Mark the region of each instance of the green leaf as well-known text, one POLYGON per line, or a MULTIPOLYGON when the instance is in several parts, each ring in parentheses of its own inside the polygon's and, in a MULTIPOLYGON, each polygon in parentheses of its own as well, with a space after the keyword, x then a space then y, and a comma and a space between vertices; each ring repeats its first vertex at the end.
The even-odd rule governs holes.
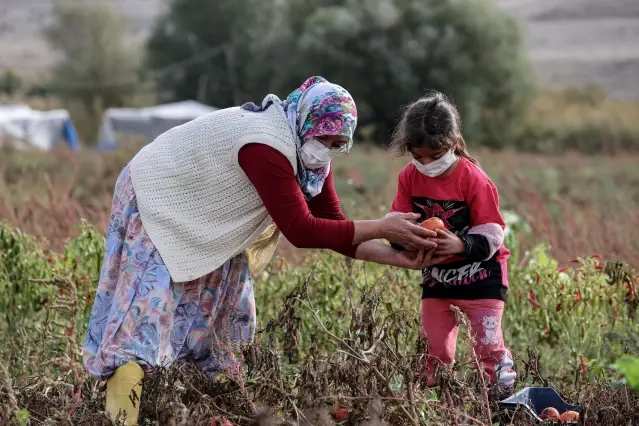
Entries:
POLYGON ((29 423, 30 414, 28 410, 26 409, 22 409, 20 410, 15 412, 15 417, 17 421, 20 426, 27 426, 29 423))
POLYGON ((631 389, 635 391, 639 391, 639 357, 631 356, 627 355, 623 355, 615 363, 614 367, 620 374, 624 376, 626 383, 631 389))

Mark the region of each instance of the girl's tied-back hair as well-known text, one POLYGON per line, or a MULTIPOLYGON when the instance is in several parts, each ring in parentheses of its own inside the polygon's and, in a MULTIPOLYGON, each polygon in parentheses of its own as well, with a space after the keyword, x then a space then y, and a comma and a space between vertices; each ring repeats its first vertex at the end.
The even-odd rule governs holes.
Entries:
POLYGON ((459 156, 465 157, 475 164, 479 164, 467 153, 466 144, 461 132, 461 120, 457 108, 448 97, 442 93, 435 91, 431 91, 408 107, 393 134, 391 145, 402 155, 414 148, 428 148, 433 150, 450 149, 456 139, 455 154, 459 156))

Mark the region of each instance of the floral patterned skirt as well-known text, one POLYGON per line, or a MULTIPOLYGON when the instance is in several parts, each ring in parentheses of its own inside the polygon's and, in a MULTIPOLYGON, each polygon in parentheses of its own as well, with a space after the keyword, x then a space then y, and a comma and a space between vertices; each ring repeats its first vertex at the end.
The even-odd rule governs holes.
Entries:
POLYGON ((147 234, 141 220, 128 166, 121 172, 115 187, 110 223, 106 237, 106 251, 83 349, 84 365, 89 374, 98 379, 105 379, 112 375, 118 367, 130 361, 136 362, 146 368, 168 366, 180 358, 195 362, 205 372, 213 374, 222 369, 236 369, 238 365, 230 350, 235 344, 250 341, 254 336, 256 317, 253 287, 245 253, 236 256, 208 275, 186 283, 173 283, 160 255, 147 234))

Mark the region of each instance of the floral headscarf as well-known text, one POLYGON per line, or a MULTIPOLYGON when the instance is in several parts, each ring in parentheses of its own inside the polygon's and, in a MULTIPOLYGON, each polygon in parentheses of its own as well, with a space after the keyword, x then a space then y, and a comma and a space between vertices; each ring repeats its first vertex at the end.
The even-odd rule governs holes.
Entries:
POLYGON ((273 105, 282 109, 295 137, 298 152, 297 161, 297 180, 306 199, 309 200, 320 193, 330 170, 330 165, 316 170, 306 169, 301 161, 299 152, 304 143, 310 139, 323 136, 343 136, 347 138, 346 152, 350 151, 353 141, 353 136, 357 123, 357 112, 354 100, 348 92, 340 86, 331 83, 321 77, 311 77, 303 83, 301 87, 291 93, 284 102, 274 95, 268 95, 263 101, 261 107, 251 103, 243 105, 243 109, 256 112, 263 111, 273 105))

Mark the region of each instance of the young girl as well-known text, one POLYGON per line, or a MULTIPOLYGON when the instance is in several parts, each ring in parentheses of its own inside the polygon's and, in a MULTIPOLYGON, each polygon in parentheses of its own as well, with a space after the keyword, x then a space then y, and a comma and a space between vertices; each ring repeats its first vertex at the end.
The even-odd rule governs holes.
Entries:
POLYGON ((391 214, 412 212, 421 214, 422 221, 432 217, 441 218, 447 230, 437 230, 435 258, 444 260, 441 264, 423 269, 422 315, 422 333, 428 339, 428 352, 424 370, 430 386, 434 384, 433 375, 436 363, 449 364, 454 361, 458 326, 455 315, 449 305, 455 305, 469 317, 476 342, 475 351, 481 363, 495 385, 493 390, 501 394, 512 391, 516 375, 511 354, 504 344, 501 325, 505 297, 508 286, 507 275, 507 260, 510 252, 503 245, 505 224, 500 213, 497 189, 486 174, 466 151, 466 144, 461 134, 460 117, 454 105, 442 93, 434 92, 420 99, 408 108, 393 137, 393 145, 401 154, 410 153, 414 159, 400 172, 397 192, 391 207, 391 214))

